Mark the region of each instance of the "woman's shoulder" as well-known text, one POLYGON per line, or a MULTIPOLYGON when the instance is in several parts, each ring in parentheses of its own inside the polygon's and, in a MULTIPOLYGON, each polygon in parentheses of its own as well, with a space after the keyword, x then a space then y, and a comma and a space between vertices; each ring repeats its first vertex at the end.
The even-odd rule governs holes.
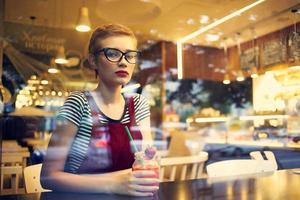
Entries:
POLYGON ((65 101, 64 106, 65 107, 72 107, 74 109, 78 109, 82 111, 88 110, 88 103, 87 96, 86 92, 78 91, 74 91, 70 93, 70 94, 65 101))
POLYGON ((72 101, 79 101, 83 103, 86 103, 87 102, 86 93, 88 92, 80 91, 74 91, 72 92, 71 92, 69 96, 68 95, 67 100, 72 101))
POLYGON ((144 110, 148 110, 149 108, 149 103, 147 99, 142 95, 137 93, 134 94, 133 95, 132 93, 131 98, 133 98, 134 106, 136 112, 138 112, 144 110))
POLYGON ((71 92, 65 101, 63 106, 60 109, 57 115, 57 118, 64 117, 75 123, 75 124, 79 126, 80 122, 81 119, 83 115, 88 113, 89 109, 88 108, 88 102, 85 96, 84 92, 80 91, 74 91, 72 92, 71 92))
POLYGON ((127 99, 133 98, 134 102, 141 102, 139 101, 143 102, 148 100, 142 95, 138 93, 133 93, 126 96, 127 99))

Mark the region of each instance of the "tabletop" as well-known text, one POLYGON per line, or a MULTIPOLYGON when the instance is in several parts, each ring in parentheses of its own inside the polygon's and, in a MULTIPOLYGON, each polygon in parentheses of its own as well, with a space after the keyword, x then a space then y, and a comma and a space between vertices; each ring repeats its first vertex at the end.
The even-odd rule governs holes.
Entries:
POLYGON ((68 200, 100 200, 110 200, 114 199, 119 200, 137 199, 172 200, 188 200, 193 199, 208 200, 212 199, 225 200, 242 200, 246 199, 261 200, 291 200, 300 199, 300 169, 296 170, 282 170, 273 172, 257 174, 241 177, 234 177, 218 179, 217 178, 211 179, 200 179, 184 181, 166 182, 160 184, 160 188, 157 194, 153 197, 148 198, 142 197, 133 197, 116 195, 96 194, 87 194, 65 193, 48 192, 32 194, 1 196, 2 200, 68 200))

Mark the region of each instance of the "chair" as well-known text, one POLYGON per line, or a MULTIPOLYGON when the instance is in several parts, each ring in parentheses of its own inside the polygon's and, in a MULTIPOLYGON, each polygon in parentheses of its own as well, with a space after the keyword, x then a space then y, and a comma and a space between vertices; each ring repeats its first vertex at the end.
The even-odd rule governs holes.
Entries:
MULTIPOLYGON (((264 155, 265 153, 266 159, 266 160, 271 161, 276 169, 278 169, 278 167, 276 159, 274 153, 270 151, 263 151, 264 155)), ((262 155, 260 151, 252 151, 254 152, 250 152, 250 155, 251 159, 258 160, 265 160, 262 155)))
POLYGON ((160 158, 162 158, 167 157, 169 152, 167 151, 169 150, 157 150, 156 152, 156 156, 160 158))
POLYGON ((197 155, 191 156, 171 157, 162 158, 160 161, 160 180, 161 182, 168 181, 174 181, 176 177, 176 171, 180 171, 179 173, 180 177, 180 180, 184 180, 191 179, 200 178, 203 172, 203 169, 204 163, 208 158, 208 153, 206 152, 201 152, 197 155), (168 168, 172 169, 171 170, 170 177, 168 178, 164 177, 165 173, 165 169, 167 169, 168 168), (191 172, 187 174, 188 167, 192 167, 191 172), (181 167, 182 167, 181 171, 176 168, 181 167))
POLYGON ((17 141, 11 140, 4 140, 3 143, 1 155, 1 191, 0 189, 1 194, 21 194, 25 192, 24 186, 23 175, 23 168, 26 167, 27 163, 27 159, 30 155, 30 154, 27 148, 20 147, 17 143, 17 141))
POLYGON ((272 161, 264 160, 256 160, 244 159, 241 159, 237 160, 229 160, 221 161, 210 164, 206 166, 207 173, 209 178, 216 177, 224 177, 233 176, 244 175, 255 174, 265 172, 270 172, 275 171, 277 170, 277 166, 275 167, 272 161))
POLYGON ((0 193, 1 195, 12 194, 19 194, 24 193, 24 188, 22 187, 20 187, 20 182, 22 185, 22 170, 23 170, 22 166, 17 166, 19 165, 15 166, 1 166, 1 188, 0 193))
POLYGON ((40 175, 42 164, 35 164, 37 165, 32 165, 25 168, 24 171, 24 175, 26 192, 29 193, 35 193, 40 192, 49 191, 51 190, 46 190, 42 188, 40 181, 40 175))

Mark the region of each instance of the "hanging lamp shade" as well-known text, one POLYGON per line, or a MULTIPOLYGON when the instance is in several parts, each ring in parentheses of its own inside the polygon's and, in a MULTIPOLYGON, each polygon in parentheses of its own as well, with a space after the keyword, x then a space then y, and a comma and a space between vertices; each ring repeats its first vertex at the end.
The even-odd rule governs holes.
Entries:
POLYGON ((245 78, 242 71, 240 70, 239 69, 236 80, 240 82, 245 80, 245 78))
POLYGON ((50 68, 48 69, 48 73, 54 74, 59 72, 59 71, 56 66, 55 59, 52 58, 50 62, 50 68))
POLYGON ((251 78, 253 78, 253 79, 258 77, 258 75, 256 67, 253 67, 251 71, 251 76, 250 74, 251 78))
POLYGON ((65 49, 63 46, 60 46, 58 49, 56 58, 55 59, 55 63, 60 64, 64 64, 68 63, 67 58, 66 60, 65 49))
POLYGON ((90 20, 89 19, 88 12, 88 8, 84 6, 80 8, 80 13, 77 25, 75 29, 80 32, 87 32, 91 30, 90 20))
POLYGON ((227 74, 224 75, 223 84, 227 84, 226 85, 231 83, 230 78, 229 80, 229 75, 227 74))

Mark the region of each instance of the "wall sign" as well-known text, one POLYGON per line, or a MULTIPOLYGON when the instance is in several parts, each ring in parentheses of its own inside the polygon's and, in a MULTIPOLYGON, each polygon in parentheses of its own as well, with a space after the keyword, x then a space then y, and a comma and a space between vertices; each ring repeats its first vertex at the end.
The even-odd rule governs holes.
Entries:
POLYGON ((294 32, 290 35, 289 36, 288 44, 289 48, 289 60, 294 61, 300 60, 300 32, 294 32))
POLYGON ((286 40, 276 39, 274 40, 273 40, 263 43, 262 48, 262 59, 261 57, 262 64, 263 68, 264 67, 276 64, 284 63, 286 62, 287 54, 287 45, 285 41, 286 40))
POLYGON ((68 29, 61 29, 38 26, 27 25, 8 22, 4 22, 5 27, 4 32, 4 38, 15 47, 19 50, 24 52, 28 52, 36 54, 47 54, 52 55, 56 54, 57 50, 60 46, 64 46, 67 52, 69 50, 80 52, 83 53, 86 46, 87 46, 89 34, 85 33, 80 33, 74 30, 68 29))
POLYGON ((257 47, 253 48, 250 48, 245 50, 241 52, 240 61, 241 69, 247 71, 247 70, 251 70, 251 68, 259 66, 258 59, 259 48, 257 47))

